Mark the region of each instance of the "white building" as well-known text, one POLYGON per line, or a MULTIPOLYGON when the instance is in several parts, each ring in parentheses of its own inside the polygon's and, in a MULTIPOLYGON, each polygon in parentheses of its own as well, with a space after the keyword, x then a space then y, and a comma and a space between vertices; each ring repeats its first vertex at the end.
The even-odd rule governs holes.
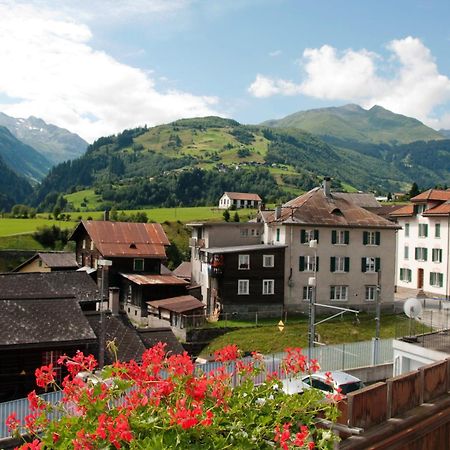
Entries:
POLYGON ((398 287, 411 290, 411 295, 415 295, 419 289, 428 295, 441 298, 450 298, 449 278, 450 274, 449 252, 450 234, 450 191, 431 189, 411 199, 411 203, 391 213, 391 217, 396 219, 401 228, 398 233, 397 246, 397 258, 396 283, 398 287))
POLYGON ((236 209, 247 208, 260 208, 262 201, 261 197, 257 194, 250 193, 230 192, 225 192, 222 196, 219 201, 219 209, 230 209, 233 205, 236 209))
POLYGON ((363 208, 352 200, 352 194, 330 192, 330 180, 326 178, 323 187, 315 188, 279 207, 273 212, 261 211, 260 218, 265 222, 264 235, 264 242, 268 244, 283 244, 287 246, 285 254, 285 307, 294 310, 305 310, 314 291, 309 285, 311 277, 316 276, 317 295, 316 299, 318 303, 362 309, 372 309, 378 292, 381 303, 393 302, 394 293, 395 269, 395 246, 397 225, 363 208), (317 241, 317 248, 311 248, 309 243, 312 239, 317 241), (377 284, 382 288, 377 292, 377 284))

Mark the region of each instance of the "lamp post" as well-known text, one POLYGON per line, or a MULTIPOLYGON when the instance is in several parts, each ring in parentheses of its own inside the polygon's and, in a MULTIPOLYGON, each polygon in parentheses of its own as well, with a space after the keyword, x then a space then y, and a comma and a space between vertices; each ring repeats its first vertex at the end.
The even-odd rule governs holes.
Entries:
POLYGON ((314 277, 310 277, 308 281, 308 285, 312 288, 310 297, 309 302, 309 319, 308 342, 308 357, 311 361, 312 357, 312 353, 314 345, 315 337, 315 306, 317 298, 317 240, 309 240, 309 247, 314 249, 314 277))
POLYGON ((112 261, 105 259, 99 259, 96 264, 101 267, 102 278, 101 281, 101 287, 100 318, 100 325, 99 348, 99 368, 102 369, 104 365, 105 339, 105 331, 104 308, 104 298, 105 300, 104 289, 105 267, 108 267, 112 265, 112 261))

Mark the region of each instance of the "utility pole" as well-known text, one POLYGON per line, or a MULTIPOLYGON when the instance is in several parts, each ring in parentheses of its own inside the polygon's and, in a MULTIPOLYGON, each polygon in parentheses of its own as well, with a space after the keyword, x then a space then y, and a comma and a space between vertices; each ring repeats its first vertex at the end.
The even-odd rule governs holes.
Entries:
POLYGON ((105 267, 108 267, 112 265, 112 260, 100 259, 97 261, 97 265, 101 267, 102 278, 101 281, 101 291, 100 298, 101 296, 100 307, 100 318, 99 353, 99 368, 103 369, 104 365, 105 343, 105 329, 104 306, 105 295, 104 291, 105 283, 104 285, 105 271, 105 267))
POLYGON ((380 333, 381 311, 380 293, 381 287, 381 272, 382 271, 378 270, 377 275, 377 282, 375 291, 376 313, 376 327, 375 338, 373 341, 374 345, 373 350, 373 362, 372 360, 373 365, 377 365, 379 358, 379 345, 380 333))
POLYGON ((317 301, 317 240, 310 240, 309 244, 310 248, 314 249, 314 277, 310 277, 308 281, 308 286, 311 287, 311 293, 309 301, 309 318, 308 341, 308 357, 310 361, 312 358, 312 354, 314 346, 315 338, 315 305, 317 301))

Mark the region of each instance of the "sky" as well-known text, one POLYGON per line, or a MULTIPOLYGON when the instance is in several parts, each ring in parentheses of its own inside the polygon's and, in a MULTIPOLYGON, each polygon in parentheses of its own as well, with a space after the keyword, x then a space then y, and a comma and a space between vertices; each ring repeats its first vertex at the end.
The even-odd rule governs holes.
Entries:
POLYGON ((138 126, 152 126, 181 118, 214 115, 232 118, 246 124, 255 124, 303 110, 356 103, 365 108, 378 104, 394 112, 413 117, 436 129, 450 129, 450 0, 140 0, 0 0, 0 111, 15 117, 35 116, 79 134, 88 141, 138 126))

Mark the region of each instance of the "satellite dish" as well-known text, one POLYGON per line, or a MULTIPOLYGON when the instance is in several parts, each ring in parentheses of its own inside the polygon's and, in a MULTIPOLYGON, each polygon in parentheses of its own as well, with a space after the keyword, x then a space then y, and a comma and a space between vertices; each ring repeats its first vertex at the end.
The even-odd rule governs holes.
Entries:
POLYGON ((407 316, 412 319, 413 319, 419 316, 422 312, 422 306, 420 300, 416 298, 408 298, 404 304, 404 311, 407 316))

